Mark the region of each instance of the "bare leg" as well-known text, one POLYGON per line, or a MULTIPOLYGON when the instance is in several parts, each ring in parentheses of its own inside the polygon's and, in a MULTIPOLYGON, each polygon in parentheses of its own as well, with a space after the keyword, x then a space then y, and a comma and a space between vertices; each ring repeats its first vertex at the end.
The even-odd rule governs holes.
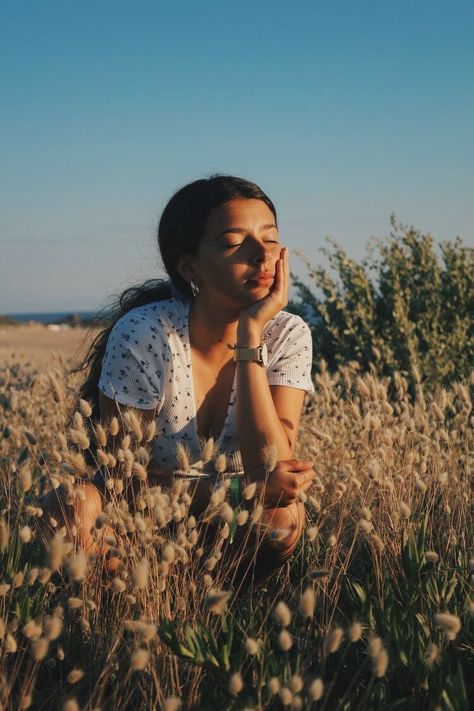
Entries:
MULTIPOLYGON (((41 533, 45 541, 56 531, 65 526, 67 538, 72 541, 88 555, 101 555, 105 557, 111 547, 102 539, 106 536, 114 536, 112 529, 105 525, 100 531, 100 535, 93 536, 92 531, 95 527, 96 520, 102 511, 104 499, 96 486, 88 481, 76 485, 76 490, 80 494, 74 498, 73 504, 69 502, 69 497, 64 487, 60 486, 57 490, 53 490, 46 495, 41 502, 43 510, 43 516, 40 522, 41 533), (51 519, 55 522, 54 528, 51 519)), ((112 573, 121 563, 117 557, 111 557, 106 560, 105 568, 112 573)))
POLYGON ((305 519, 305 512, 304 505, 298 501, 287 506, 264 510, 259 526, 249 529, 245 526, 237 529, 234 541, 231 545, 224 544, 225 565, 227 572, 226 579, 234 588, 242 590, 252 581, 256 584, 263 583, 270 575, 274 573, 289 559, 295 548, 304 527, 305 519), (276 529, 289 531, 281 540, 272 537, 272 532, 276 529))

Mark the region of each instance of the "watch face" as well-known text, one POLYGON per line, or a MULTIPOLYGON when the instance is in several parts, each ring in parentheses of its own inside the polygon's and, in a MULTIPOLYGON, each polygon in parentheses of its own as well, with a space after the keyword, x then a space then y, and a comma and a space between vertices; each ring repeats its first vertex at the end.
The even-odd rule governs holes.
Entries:
POLYGON ((261 354, 262 352, 262 362, 264 367, 266 367, 268 363, 268 354, 267 345, 264 343, 262 347, 261 354))

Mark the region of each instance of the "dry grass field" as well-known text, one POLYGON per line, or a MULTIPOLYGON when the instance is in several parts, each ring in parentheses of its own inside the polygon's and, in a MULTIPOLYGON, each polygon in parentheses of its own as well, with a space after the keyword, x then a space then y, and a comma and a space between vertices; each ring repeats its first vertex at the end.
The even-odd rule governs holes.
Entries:
MULTIPOLYGON (((120 423, 112 421, 104 428, 88 421, 89 404, 81 402, 71 424, 66 419, 79 381, 62 373, 80 346, 85 332, 75 330, 53 333, 41 326, 19 327, 0 331, 0 709, 166 709, 341 709, 417 709, 468 710, 472 701, 474 564, 472 512, 473 418, 469 381, 428 395, 418 377, 414 400, 403 377, 379 378, 375 372, 361 375, 352 361, 331 375, 321 362, 314 395, 307 396, 296 455, 313 460, 318 477, 304 501, 307 518, 305 531, 291 560, 261 586, 247 585, 243 591, 228 578, 226 567, 235 539, 264 541, 270 536, 276 545, 287 533, 265 528, 259 494, 250 487, 238 508, 230 504, 224 459, 208 442, 206 453, 222 473, 223 486, 215 491, 203 515, 192 515, 189 482, 178 477, 170 488, 150 485, 145 474, 152 431, 144 432, 135 417, 125 418, 121 446, 113 455, 108 447, 120 423), (46 545, 41 495, 62 485, 71 504, 82 497, 82 485, 94 472, 94 462, 109 472, 107 504, 92 530, 98 544, 108 548, 108 555, 85 555, 67 529, 50 519, 51 533, 46 545), (116 557, 120 564, 112 573, 106 561, 116 557)), ((181 469, 193 468, 181 452, 181 469)))
POLYGON ((33 324, 31 325, 24 325, 0 327, 0 361, 2 365, 6 363, 19 362, 24 366, 43 370, 55 360, 55 354, 59 355, 66 361, 73 361, 83 351, 87 344, 87 329, 77 328, 64 329, 56 332, 41 324, 33 324))

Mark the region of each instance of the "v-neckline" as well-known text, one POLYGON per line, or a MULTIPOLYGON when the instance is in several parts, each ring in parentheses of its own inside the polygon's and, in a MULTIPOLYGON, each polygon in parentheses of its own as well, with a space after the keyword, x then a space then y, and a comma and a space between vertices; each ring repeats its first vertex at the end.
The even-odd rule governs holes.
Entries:
MULTIPOLYGON (((186 302, 185 319, 185 331, 188 362, 190 374, 190 379, 191 383, 190 387, 192 406, 192 410, 194 425, 194 431, 196 440, 200 445, 201 439, 198 429, 197 416, 193 371, 191 348, 190 340, 189 323, 190 302, 186 302)), ((237 370, 235 368, 229 399, 227 405, 226 413, 222 427, 218 437, 214 439, 214 443, 219 443, 221 440, 225 430, 229 418, 232 399, 235 387, 237 370)))

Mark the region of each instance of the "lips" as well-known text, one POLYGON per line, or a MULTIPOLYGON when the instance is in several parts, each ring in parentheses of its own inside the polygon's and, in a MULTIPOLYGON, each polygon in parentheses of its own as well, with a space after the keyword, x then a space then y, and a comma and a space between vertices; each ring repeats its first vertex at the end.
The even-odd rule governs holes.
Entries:
POLYGON ((251 281, 266 282, 272 280, 273 280, 274 276, 271 272, 257 272, 248 279, 247 281, 251 281))

